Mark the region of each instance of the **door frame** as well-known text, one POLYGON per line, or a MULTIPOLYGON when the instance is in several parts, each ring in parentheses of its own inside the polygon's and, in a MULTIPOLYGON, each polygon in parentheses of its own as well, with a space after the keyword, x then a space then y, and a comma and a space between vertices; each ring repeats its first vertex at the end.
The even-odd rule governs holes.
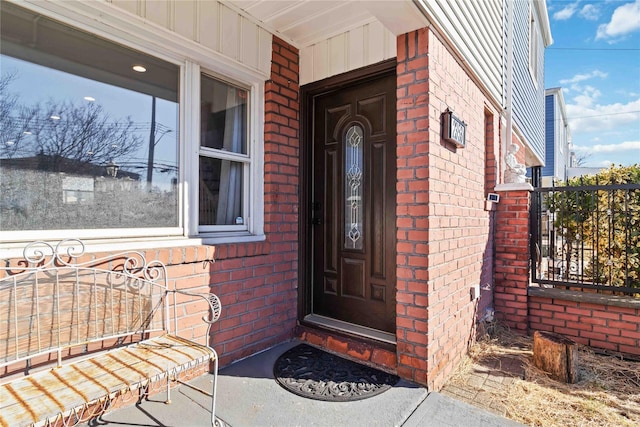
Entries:
POLYGON ((298 321, 302 324, 306 315, 312 314, 312 253, 311 228, 312 209, 311 205, 312 179, 312 150, 313 131, 310 105, 314 97, 338 91, 344 87, 368 81, 392 72, 397 75, 397 62, 395 57, 372 65, 305 85, 301 87, 300 106, 300 124, 299 177, 299 211, 298 270, 298 321))

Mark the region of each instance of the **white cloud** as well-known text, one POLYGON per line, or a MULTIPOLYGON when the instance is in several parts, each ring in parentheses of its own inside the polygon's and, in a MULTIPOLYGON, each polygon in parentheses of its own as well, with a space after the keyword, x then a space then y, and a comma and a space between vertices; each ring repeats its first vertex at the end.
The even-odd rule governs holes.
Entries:
POLYGON ((553 19, 561 21, 562 20, 567 20, 571 18, 575 13, 576 12, 578 7, 579 1, 577 1, 574 3, 569 4, 559 11, 554 13, 553 15, 553 19))
POLYGON ((592 107, 597 100, 601 95, 601 92, 597 89, 591 86, 581 87, 577 85, 572 85, 572 90, 582 92, 574 97, 573 100, 576 106, 587 108, 592 107))
POLYGON ((591 146, 584 146, 574 145, 573 148, 576 151, 590 153, 618 153, 622 151, 631 151, 640 152, 640 140, 638 141, 627 141, 619 143, 613 144, 598 144, 591 146))
POLYGON ((616 8, 612 15, 611 19, 609 23, 600 25, 597 30, 596 39, 607 39, 618 38, 640 29, 640 0, 636 0, 635 2, 625 4, 616 8))
POLYGON ((591 79, 596 77, 605 78, 609 75, 598 70, 595 70, 590 73, 584 74, 575 74, 572 78, 568 79, 564 79, 560 80, 561 85, 574 84, 583 81, 591 79))
POLYGON ((600 13, 600 9, 596 6, 592 4, 586 4, 580 11, 578 15, 584 19, 589 20, 594 20, 592 21, 598 20, 600 13))
POLYGON ((572 135, 593 132, 600 133, 610 130, 618 130, 627 128, 638 129, 640 121, 640 98, 625 104, 621 103, 617 103, 602 105, 597 103, 597 99, 601 93, 595 89, 591 91, 586 91, 572 99, 572 102, 566 105, 566 109, 572 135))

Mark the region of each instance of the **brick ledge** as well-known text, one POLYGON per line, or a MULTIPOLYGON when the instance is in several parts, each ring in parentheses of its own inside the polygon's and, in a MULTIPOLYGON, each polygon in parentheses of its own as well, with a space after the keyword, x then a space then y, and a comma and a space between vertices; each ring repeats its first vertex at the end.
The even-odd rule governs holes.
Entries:
POLYGON ((551 298, 552 299, 559 299, 577 302, 581 302, 604 305, 605 306, 613 306, 637 309, 640 309, 640 299, 627 296, 606 295, 589 293, 578 291, 574 291, 562 289, 550 288, 528 287, 528 296, 551 298))

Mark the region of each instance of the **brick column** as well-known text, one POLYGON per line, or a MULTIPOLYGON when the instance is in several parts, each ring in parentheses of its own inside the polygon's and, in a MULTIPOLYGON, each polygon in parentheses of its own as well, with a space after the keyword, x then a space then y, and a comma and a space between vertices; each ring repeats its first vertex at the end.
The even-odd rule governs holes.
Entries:
POLYGON ((494 306, 497 319, 513 330, 526 333, 528 328, 528 309, 527 292, 530 281, 530 242, 529 219, 530 195, 529 189, 518 189, 522 184, 504 184, 497 187, 506 187, 513 186, 514 189, 499 190, 500 200, 497 206, 495 240, 494 306))
POLYGON ((428 29, 422 29, 398 37, 397 44, 397 226, 397 333, 398 375, 422 384, 427 382, 428 312, 428 283, 429 197, 429 130, 428 29))

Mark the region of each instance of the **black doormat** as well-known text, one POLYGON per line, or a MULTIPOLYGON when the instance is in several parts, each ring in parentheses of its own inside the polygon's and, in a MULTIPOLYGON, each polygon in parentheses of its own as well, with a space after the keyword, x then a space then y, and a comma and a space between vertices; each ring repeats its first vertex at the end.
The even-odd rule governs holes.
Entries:
POLYGON ((399 381, 399 377, 367 366, 362 365, 326 352, 306 344, 300 344, 283 353, 274 364, 274 375, 278 383, 287 390, 300 396, 323 401, 352 401, 364 399, 381 393, 392 387, 399 381))

